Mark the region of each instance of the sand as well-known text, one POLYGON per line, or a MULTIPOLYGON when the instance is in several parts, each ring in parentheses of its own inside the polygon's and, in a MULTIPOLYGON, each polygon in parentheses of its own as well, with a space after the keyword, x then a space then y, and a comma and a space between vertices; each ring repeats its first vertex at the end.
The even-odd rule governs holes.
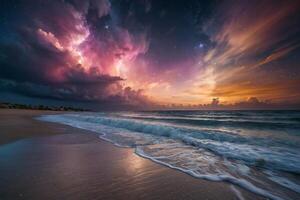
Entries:
POLYGON ((63 112, 53 111, 27 110, 6 109, 0 109, 0 145, 20 139, 25 138, 37 136, 42 136, 58 134, 64 133, 60 129, 63 127, 58 125, 53 126, 53 124, 49 123, 42 123, 38 121, 33 119, 35 117, 44 114, 52 114, 61 113, 63 112))
MULTIPOLYGON (((0 200, 13 199, 76 199, 141 199, 145 200, 152 199, 238 199, 230 184, 219 182, 213 182, 194 178, 179 171, 168 168, 136 155, 132 148, 119 148, 98 138, 96 134, 67 126, 39 121, 33 118, 42 114, 57 113, 48 111, 10 110, 0 110, 0 200)), ((263 199, 249 192, 239 189, 245 199, 263 199)))

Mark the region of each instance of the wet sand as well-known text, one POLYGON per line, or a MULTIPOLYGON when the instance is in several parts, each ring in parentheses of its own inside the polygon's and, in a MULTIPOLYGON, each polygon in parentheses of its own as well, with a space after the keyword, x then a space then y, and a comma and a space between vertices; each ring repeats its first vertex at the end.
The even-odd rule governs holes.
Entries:
POLYGON ((18 140, 24 138, 32 137, 37 136, 45 136, 50 135, 59 134, 63 133, 61 129, 65 128, 59 125, 55 125, 54 127, 52 123, 42 123, 38 121, 33 119, 35 117, 44 114, 52 114, 61 113, 63 112, 53 111, 27 110, 6 109, 0 109, 0 145, 18 140))
MULTIPOLYGON (((0 110, 0 200, 13 199, 94 199, 198 199, 239 199, 233 191, 231 185, 219 182, 213 182, 194 178, 179 171, 165 167, 136 155, 131 148, 119 148, 98 138, 97 134, 62 125, 38 121, 32 118, 43 114, 58 113, 47 111, 9 110, 0 110)), ((239 188, 238 189, 245 199, 263 199, 239 188)))

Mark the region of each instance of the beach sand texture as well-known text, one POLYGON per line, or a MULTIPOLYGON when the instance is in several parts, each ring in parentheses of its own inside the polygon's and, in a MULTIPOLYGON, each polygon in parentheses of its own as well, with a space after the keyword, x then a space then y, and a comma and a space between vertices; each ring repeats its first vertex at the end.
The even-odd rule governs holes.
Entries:
MULTIPOLYGON (((220 182, 213 182, 194 178, 179 171, 168 168, 136 155, 131 148, 119 148, 98 138, 97 134, 62 125, 38 121, 33 118, 43 114, 56 113, 48 111, 10 110, 0 110, 0 200, 13 199, 94 199, 217 199, 239 199, 231 185, 220 182)), ((249 192, 239 189, 245 199, 264 199, 249 192)))

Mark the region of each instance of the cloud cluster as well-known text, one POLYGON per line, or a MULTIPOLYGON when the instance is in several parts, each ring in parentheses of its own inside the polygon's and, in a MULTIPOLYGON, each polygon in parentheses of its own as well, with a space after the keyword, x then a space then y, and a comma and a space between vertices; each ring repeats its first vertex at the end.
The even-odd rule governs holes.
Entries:
POLYGON ((16 1, 2 0, 0 8, 0 18, 2 23, 0 29, 0 92, 5 91, 32 97, 65 101, 90 102, 113 107, 132 107, 136 106, 149 107, 162 104, 205 105, 211 106, 210 101, 214 98, 213 105, 217 106, 226 105, 240 106, 235 102, 248 102, 248 97, 258 97, 260 103, 270 99, 273 103, 291 104, 300 102, 299 84, 300 22, 300 3, 292 0, 280 1, 201 1, 197 0, 179 1, 123 0, 60 0, 44 1, 24 0, 16 1))
POLYGON ((300 79, 294 76, 300 72, 295 66, 295 60, 291 59, 299 52, 299 38, 296 34, 300 32, 299 25, 299 17, 300 6, 299 2, 293 1, 278 1, 270 3, 270 1, 238 1, 231 2, 226 1, 218 7, 212 18, 204 27, 205 31, 210 34, 210 38, 213 44, 210 48, 200 60, 199 65, 203 66, 199 72, 198 76, 193 81, 195 85, 187 90, 186 95, 194 95, 200 97, 219 97, 224 100, 233 102, 248 98, 250 96, 257 96, 262 99, 271 99, 275 101, 287 101, 293 98, 296 101, 300 101, 300 95, 298 90, 293 85, 300 85, 300 79))
POLYGON ((118 24, 112 15, 111 5, 108 0, 99 0, 81 1, 75 0, 73 1, 39 1, 25 2, 20 8, 19 15, 23 15, 27 20, 12 20, 8 28, 13 31, 12 38, 5 38, 0 40, 0 50, 1 54, 0 61, 1 70, 0 79, 0 89, 11 91, 27 96, 58 99, 63 100, 100 102, 111 102, 115 104, 133 105, 142 104, 142 99, 146 100, 141 91, 135 91, 131 88, 122 86, 125 79, 120 76, 120 62, 132 62, 137 56, 146 52, 148 47, 146 33, 132 34, 125 28, 118 24))

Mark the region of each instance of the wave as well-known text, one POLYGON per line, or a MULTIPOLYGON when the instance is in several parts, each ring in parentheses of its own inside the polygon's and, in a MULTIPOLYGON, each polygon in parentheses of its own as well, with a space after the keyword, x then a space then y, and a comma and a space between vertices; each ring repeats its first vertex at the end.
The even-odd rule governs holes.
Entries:
POLYGON ((231 115, 225 114, 221 115, 195 114, 182 114, 170 115, 166 114, 146 113, 118 113, 117 115, 125 117, 127 117, 139 119, 154 119, 165 120, 163 119, 170 120, 181 120, 179 119, 188 120, 210 120, 225 121, 229 121, 234 120, 234 122, 239 121, 244 122, 248 121, 253 122, 268 122, 273 123, 277 122, 286 123, 290 123, 299 122, 300 120, 300 116, 290 115, 279 116, 277 115, 263 115, 259 116, 255 115, 245 115, 241 117, 241 115, 231 115))
POLYGON ((259 195, 275 200, 281 200, 283 199, 267 191, 262 189, 243 179, 236 178, 232 176, 225 174, 200 174, 192 170, 188 169, 186 169, 172 165, 166 162, 164 162, 151 156, 149 156, 145 153, 138 147, 137 147, 135 152, 139 155, 145 158, 147 158, 153 161, 158 163, 169 167, 170 168, 178 170, 197 178, 199 178, 212 181, 222 181, 231 183, 259 195))
POLYGON ((130 132, 135 132, 174 139, 189 145, 206 149, 225 157, 244 161, 250 164, 265 168, 272 168, 298 174, 300 174, 300 156, 298 152, 300 152, 299 143, 295 143, 294 141, 271 140, 268 138, 262 138, 244 137, 237 135, 227 133, 229 132, 219 131, 202 131, 185 128, 180 128, 164 124, 163 124, 116 118, 99 116, 89 116, 65 115, 64 118, 68 118, 69 120, 80 121, 104 125, 109 127, 125 129, 130 132), (296 148, 291 148, 292 145, 296 148))
POLYGON ((278 120, 272 119, 241 119, 234 117, 220 117, 216 118, 212 117, 208 118, 208 117, 195 118, 183 117, 130 117, 133 119, 149 120, 154 121, 162 121, 160 120, 167 121, 177 123, 195 125, 201 126, 205 125, 206 126, 225 126, 241 128, 240 127, 246 128, 245 127, 253 129, 265 129, 263 128, 271 129, 269 128, 276 129, 281 129, 290 128, 299 129, 300 127, 299 122, 294 119, 283 121, 282 119, 278 120))
MULTIPOLYGON (((99 137, 116 145, 122 147, 131 147, 135 148, 137 154, 172 168, 177 169, 196 177, 216 181, 225 181, 271 199, 279 199, 282 197, 288 198, 279 190, 273 193, 272 187, 259 177, 253 178, 255 175, 249 167, 268 169, 270 171, 284 171, 296 174, 300 174, 300 164, 299 145, 298 141, 280 140, 247 136, 242 136, 230 131, 214 130, 201 130, 186 126, 182 126, 167 124, 161 121, 149 121, 131 118, 125 119, 123 114, 95 114, 86 113, 82 114, 48 115, 39 119, 66 124, 75 127, 90 130, 99 133, 99 137)), ((299 184, 292 182, 282 181, 286 179, 278 178, 269 174, 263 176, 271 176, 270 180, 277 184, 299 193, 299 184)))

